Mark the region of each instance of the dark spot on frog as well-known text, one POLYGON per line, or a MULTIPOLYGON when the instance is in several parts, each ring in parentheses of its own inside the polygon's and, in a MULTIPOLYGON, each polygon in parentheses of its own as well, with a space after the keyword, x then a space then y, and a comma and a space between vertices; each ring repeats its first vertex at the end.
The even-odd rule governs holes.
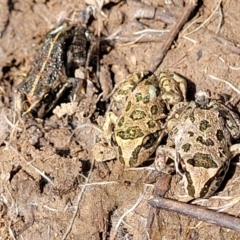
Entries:
POLYGON ((190 137, 194 136, 194 133, 190 131, 188 131, 188 133, 190 137))
POLYGON ((226 156, 225 152, 222 147, 219 147, 218 149, 219 157, 221 158, 226 156))
POLYGON ((136 110, 135 110, 130 114, 130 118, 132 118, 134 120, 138 120, 142 119, 146 117, 146 115, 144 111, 136 110))
POLYGON ((183 145, 182 148, 184 151, 184 152, 188 152, 190 150, 191 146, 191 144, 189 143, 187 143, 183 145))
POLYGON ((116 137, 117 136, 125 140, 132 139, 130 140, 135 139, 141 137, 145 136, 144 135, 140 128, 137 126, 132 126, 134 127, 130 127, 125 131, 120 131, 116 133, 116 137))
POLYGON ((216 136, 219 141, 222 141, 224 138, 223 131, 218 129, 216 135, 216 136))
POLYGON ((151 108, 151 113, 152 115, 156 115, 158 111, 158 109, 157 105, 153 105, 151 108))
POLYGON ((129 92, 127 90, 119 89, 116 91, 117 95, 123 95, 124 96, 128 94, 129 92))
POLYGON ((194 188, 192 179, 190 174, 187 170, 185 173, 185 175, 187 179, 188 185, 187 184, 188 195, 192 197, 194 197, 195 193, 195 188, 194 188))
POLYGON ((154 121, 151 121, 147 122, 148 129, 149 128, 154 128, 156 125, 154 121))
POLYGON ((187 162, 189 164, 195 167, 202 167, 208 169, 213 168, 217 168, 218 166, 210 154, 196 153, 192 159, 188 159, 187 162))
POLYGON ((198 136, 196 140, 196 142, 198 142, 204 145, 209 146, 214 146, 214 142, 209 138, 205 139, 201 136, 198 136))
POLYGON ((132 157, 130 157, 129 161, 129 165, 132 167, 136 165, 138 162, 138 155, 141 149, 141 146, 137 146, 132 153, 132 157))
POLYGON ((126 108, 126 112, 130 110, 129 109, 131 108, 131 102, 130 100, 127 104, 126 108))
POLYGON ((124 159, 122 155, 122 150, 120 146, 118 146, 118 157, 119 161, 123 164, 125 164, 124 159))
POLYGON ((142 93, 137 93, 135 94, 136 100, 136 102, 140 102, 142 99, 142 93))
POLYGON ((121 127, 123 126, 124 122, 124 117, 121 117, 118 122, 118 126, 121 127))
POLYGON ((192 111, 190 115, 189 114, 189 118, 191 121, 192 122, 196 121, 195 120, 194 113, 192 111))
POLYGON ((199 127, 200 131, 204 132, 205 131, 210 127, 211 127, 210 123, 206 120, 202 120, 200 123, 199 127))

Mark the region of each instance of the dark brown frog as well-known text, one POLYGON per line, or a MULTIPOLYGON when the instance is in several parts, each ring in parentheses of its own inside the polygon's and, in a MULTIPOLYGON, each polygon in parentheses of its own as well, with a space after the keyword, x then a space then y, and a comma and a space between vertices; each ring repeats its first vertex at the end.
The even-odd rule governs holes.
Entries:
POLYGON ((57 28, 49 32, 44 39, 43 44, 36 57, 32 67, 26 79, 18 88, 18 107, 23 114, 21 115, 31 115, 35 117, 41 118, 51 111, 66 90, 70 88, 78 85, 78 79, 75 78, 74 73, 75 69, 81 67, 86 68, 88 64, 94 43, 94 37, 87 29, 87 28, 81 25, 69 25, 65 23, 57 28))

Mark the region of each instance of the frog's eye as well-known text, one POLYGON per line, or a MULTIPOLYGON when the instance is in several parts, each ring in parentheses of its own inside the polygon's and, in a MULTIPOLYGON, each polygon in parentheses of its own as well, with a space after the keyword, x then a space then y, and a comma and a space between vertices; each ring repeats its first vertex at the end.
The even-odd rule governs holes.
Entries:
POLYGON ((52 95, 47 93, 47 94, 44 95, 43 98, 44 103, 48 103, 52 102, 53 98, 52 95))
POLYGON ((152 147, 157 139, 157 136, 154 134, 150 134, 145 137, 144 138, 142 144, 142 145, 144 149, 148 149, 152 147))
POLYGON ((115 146, 117 146, 118 145, 116 139, 114 132, 111 136, 111 143, 115 146))

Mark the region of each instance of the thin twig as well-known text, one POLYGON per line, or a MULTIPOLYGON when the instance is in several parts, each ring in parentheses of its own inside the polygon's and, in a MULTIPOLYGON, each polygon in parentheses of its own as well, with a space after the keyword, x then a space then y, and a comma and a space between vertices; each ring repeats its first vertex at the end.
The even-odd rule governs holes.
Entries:
POLYGON ((156 29, 152 29, 148 28, 146 29, 134 32, 133 34, 135 35, 139 35, 149 33, 167 33, 170 31, 167 29, 160 29, 162 30, 156 29))
POLYGON ((174 26, 170 31, 167 39, 163 45, 162 50, 159 57, 152 62, 154 63, 150 66, 150 70, 153 72, 159 73, 160 71, 159 67, 168 51, 174 40, 183 26, 185 24, 193 10, 197 4, 197 0, 189 0, 189 2, 186 6, 181 18, 180 18, 174 26))
POLYGON ((10 226, 8 228, 9 233, 13 240, 17 240, 16 239, 14 235, 14 232, 12 230, 10 226))
POLYGON ((149 200, 149 204, 153 207, 158 208, 177 213, 190 217, 195 218, 199 220, 208 222, 216 224, 222 227, 228 228, 236 231, 240 232, 240 219, 236 217, 221 213, 217 212, 198 206, 181 202, 179 202, 175 200, 163 198, 153 198, 149 200))
POLYGON ((228 67, 232 70, 236 70, 236 71, 240 70, 240 67, 237 67, 229 65, 228 67))
POLYGON ((228 50, 232 52, 238 54, 236 55, 240 55, 240 48, 237 46, 232 42, 216 34, 209 30, 205 29, 204 30, 205 34, 211 34, 213 35, 212 39, 214 40, 218 43, 222 45, 228 50))
POLYGON ((111 181, 107 182, 96 182, 81 184, 77 186, 81 187, 92 186, 101 185, 114 184, 118 183, 115 181, 111 181))
POLYGON ((153 32, 145 33, 141 35, 136 34, 129 36, 120 36, 118 39, 118 43, 115 45, 120 46, 125 46, 132 45, 136 43, 156 42, 158 42, 162 39, 163 39, 162 37, 167 34, 168 31, 164 32, 153 32))
POLYGON ((219 13, 220 19, 217 27, 216 34, 218 34, 223 23, 223 15, 222 8, 222 4, 221 3, 223 2, 220 2, 219 9, 219 13))
POLYGON ((79 194, 78 193, 77 202, 77 207, 74 213, 67 229, 62 238, 62 240, 65 240, 68 235, 70 232, 72 228, 74 222, 77 215, 77 213, 79 209, 80 202, 82 198, 83 193, 85 190, 86 186, 82 187, 82 188, 79 194))

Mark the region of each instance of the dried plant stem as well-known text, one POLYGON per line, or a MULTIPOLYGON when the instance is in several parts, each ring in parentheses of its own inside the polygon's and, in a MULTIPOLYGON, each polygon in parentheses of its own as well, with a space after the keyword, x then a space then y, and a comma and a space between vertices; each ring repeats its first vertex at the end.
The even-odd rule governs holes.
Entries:
POLYGON ((167 39, 163 45, 162 50, 158 58, 156 59, 155 60, 150 67, 150 70, 153 72, 159 73, 160 71, 159 67, 168 51, 172 44, 172 43, 178 34, 181 29, 188 19, 193 10, 197 4, 197 0, 189 0, 189 2, 186 6, 185 10, 183 13, 182 17, 181 17, 170 31, 167 39))
POLYGON ((153 207, 158 208, 177 213, 204 221, 216 224, 220 226, 240 232, 240 219, 236 217, 221 213, 217 212, 198 206, 181 202, 179 202, 175 200, 163 198, 153 198, 149 200, 149 204, 153 207))
POLYGON ((219 78, 213 75, 210 74, 207 76, 214 80, 216 80, 222 82, 223 82, 232 88, 232 90, 233 90, 239 94, 240 94, 240 90, 238 89, 232 84, 226 80, 219 78))
POLYGON ((210 21, 213 16, 218 10, 221 4, 221 1, 220 1, 214 10, 211 14, 202 24, 192 31, 184 35, 186 36, 191 34, 197 31, 202 28, 210 21))

